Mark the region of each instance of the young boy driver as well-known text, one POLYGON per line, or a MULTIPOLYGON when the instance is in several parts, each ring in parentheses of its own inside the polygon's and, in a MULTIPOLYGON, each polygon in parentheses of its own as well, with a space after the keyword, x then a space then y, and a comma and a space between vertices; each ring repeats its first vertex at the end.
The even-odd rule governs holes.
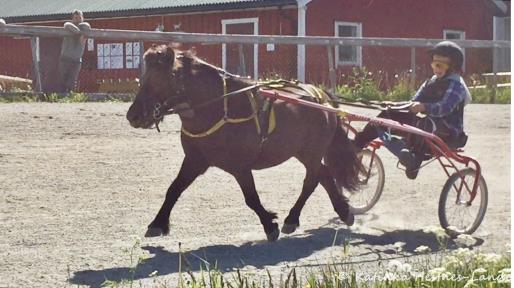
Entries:
MULTIPOLYGON (((456 44, 450 41, 442 41, 428 51, 431 58, 431 64, 434 74, 432 78, 423 83, 412 100, 409 112, 391 111, 385 111, 379 114, 378 117, 387 118, 426 130, 437 135, 451 147, 463 147, 467 138, 463 130, 463 114, 464 106, 471 102, 471 95, 464 81, 460 75, 464 60, 462 49, 456 44), (421 118, 418 113, 424 114, 421 118)), ((385 145, 399 160, 406 168, 406 174, 409 179, 416 179, 419 168, 425 156, 426 148, 414 147, 406 143, 405 139, 400 139, 386 133, 383 128, 368 124, 355 138, 354 143, 357 149, 361 149, 367 146, 369 142, 378 137, 382 139, 385 145)), ((417 137, 410 137, 411 140, 417 137)))

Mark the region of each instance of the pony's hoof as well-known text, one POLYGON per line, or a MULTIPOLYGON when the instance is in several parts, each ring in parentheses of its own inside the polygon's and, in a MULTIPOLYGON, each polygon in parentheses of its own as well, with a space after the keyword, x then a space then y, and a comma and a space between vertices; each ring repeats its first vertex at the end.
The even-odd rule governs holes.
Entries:
POLYGON ((285 234, 290 234, 294 232, 300 226, 297 224, 292 224, 284 223, 283 228, 282 226, 281 232, 285 234))
POLYGON ((354 214, 350 211, 349 211, 347 216, 345 220, 344 218, 343 221, 347 226, 352 226, 354 224, 355 220, 354 214))
POLYGON ((146 234, 145 232, 145 237, 157 237, 162 236, 167 234, 163 231, 163 229, 155 227, 149 227, 147 230, 146 234))
POLYGON ((274 225, 276 225, 274 230, 272 232, 268 233, 266 233, 267 239, 269 242, 273 242, 277 240, 279 238, 280 232, 277 224, 274 225))

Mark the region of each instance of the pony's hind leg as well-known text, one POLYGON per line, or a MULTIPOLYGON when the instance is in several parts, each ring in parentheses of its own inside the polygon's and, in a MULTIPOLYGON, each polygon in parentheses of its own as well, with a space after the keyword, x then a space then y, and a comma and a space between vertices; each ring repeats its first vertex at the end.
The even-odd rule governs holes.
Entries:
POLYGON ((335 183, 335 180, 332 176, 327 166, 323 165, 322 164, 319 175, 320 182, 327 192, 334 208, 340 219, 348 226, 352 226, 354 222, 354 216, 350 210, 347 197, 346 199, 343 194, 339 192, 335 183))
POLYGON ((197 177, 205 172, 209 166, 203 158, 190 156, 186 156, 184 159, 180 170, 177 176, 170 186, 167 191, 165 200, 158 213, 155 218, 148 227, 145 237, 154 237, 169 234, 169 219, 171 211, 176 202, 182 193, 197 177))
MULTIPOLYGON (((296 202, 290 211, 284 222, 282 229, 282 233, 289 234, 294 232, 299 225, 299 218, 302 210, 307 200, 311 195, 315 189, 319 182, 319 176, 318 176, 320 164, 309 164, 303 161, 299 158, 301 162, 305 165, 306 169, 306 177, 305 175, 302 191, 296 202)), ((320 163, 319 159, 316 163, 320 163)))
POLYGON ((246 205, 252 209, 258 216, 262 225, 267 236, 268 241, 274 241, 278 239, 280 233, 277 225, 273 220, 277 218, 276 214, 268 211, 262 206, 261 202, 256 190, 255 185, 254 179, 251 170, 241 171, 233 174, 241 188, 244 195, 246 205))

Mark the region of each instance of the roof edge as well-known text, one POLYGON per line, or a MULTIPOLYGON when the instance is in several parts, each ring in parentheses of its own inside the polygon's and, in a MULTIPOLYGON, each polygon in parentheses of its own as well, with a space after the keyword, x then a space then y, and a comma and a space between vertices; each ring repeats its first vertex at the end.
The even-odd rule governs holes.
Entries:
MULTIPOLYGON (((223 3, 176 7, 165 7, 140 9, 120 10, 106 11, 84 12, 84 18, 89 19, 104 18, 113 17, 148 16, 167 14, 175 14, 197 12, 206 12, 214 10, 233 10, 253 8, 257 8, 280 7, 284 6, 297 5, 297 0, 291 0, 285 1, 275 0, 274 1, 258 2, 223 3)), ((48 21, 61 21, 70 19, 70 13, 60 13, 58 14, 34 15, 20 16, 4 17, 7 23, 33 22, 48 21)))

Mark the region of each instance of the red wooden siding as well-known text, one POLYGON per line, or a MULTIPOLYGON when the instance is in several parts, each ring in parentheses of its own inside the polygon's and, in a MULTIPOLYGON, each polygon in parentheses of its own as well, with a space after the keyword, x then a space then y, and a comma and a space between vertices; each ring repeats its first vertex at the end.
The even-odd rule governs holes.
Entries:
MULTIPOLYGON (((465 31, 467 39, 492 40, 492 29, 493 6, 485 0, 432 0, 428 1, 412 0, 369 0, 365 1, 345 0, 314 0, 307 5, 307 24, 306 31, 308 36, 335 36, 335 21, 362 23, 362 37, 418 38, 442 38, 444 29, 465 31)), ((218 34, 222 33, 222 19, 258 18, 258 33, 262 35, 297 35, 298 10, 294 7, 280 9, 278 8, 225 11, 205 13, 105 19, 86 19, 96 28, 154 31, 158 24, 162 24, 165 31, 175 31, 176 26, 181 32, 211 33, 218 34)), ((407 72, 411 67, 410 48, 397 48, 363 47, 362 52, 362 64, 370 71, 382 74, 383 81, 391 82, 395 75, 407 72)), ((267 51, 266 45, 259 45, 258 54, 258 64, 259 78, 277 75, 284 78, 295 78, 297 71, 297 48, 293 45, 275 45, 274 51, 267 51)), ((98 92, 99 81, 111 79, 133 79, 139 77, 139 69, 97 69, 97 44, 108 43, 126 43, 126 41, 113 41, 95 40, 95 51, 85 51, 83 67, 79 79, 79 90, 89 92, 98 92)), ((0 73, 15 76, 30 77, 31 62, 30 41, 0 37, 0 47, 4 50, 0 54, 0 73)), ((328 83, 327 48, 322 46, 306 46, 306 82, 328 83)), ((486 72, 491 70, 491 49, 466 49, 466 73, 486 72)), ((215 65, 222 67, 222 44, 208 45, 183 43, 182 49, 187 49, 194 45, 198 56, 215 65)), ((430 74, 429 61, 424 48, 416 48, 417 79, 422 79, 430 74)), ((350 72, 353 66, 337 66, 338 81, 350 72)), ((43 24, 54 26, 62 26, 63 21, 43 24)), ((52 44, 40 49, 60 49, 52 44)), ((153 43, 144 43, 145 50, 153 43)))
MULTIPOLYGON (((362 23, 362 37, 420 38, 442 38, 444 29, 465 31, 467 39, 475 39, 492 40, 492 9, 487 7, 485 1, 479 0, 432 0, 428 1, 410 0, 376 0, 364 1, 342 0, 315 0, 308 4, 307 15, 307 36, 335 36, 335 21, 362 23)), ((396 74, 404 73, 411 68, 410 53, 410 48, 395 48, 363 47, 362 52, 363 56, 362 63, 368 70, 377 73, 381 70, 390 79, 396 74)), ((307 47, 306 66, 306 81, 328 83, 328 62, 325 47, 312 47, 307 47)), ((491 69, 491 51, 487 49, 467 49, 466 54, 466 71, 483 72, 491 69)), ((416 59, 418 79, 426 77, 430 74, 429 61, 426 53, 427 49, 416 48, 416 59)), ((353 66, 338 66, 338 78, 349 74, 353 66)))

